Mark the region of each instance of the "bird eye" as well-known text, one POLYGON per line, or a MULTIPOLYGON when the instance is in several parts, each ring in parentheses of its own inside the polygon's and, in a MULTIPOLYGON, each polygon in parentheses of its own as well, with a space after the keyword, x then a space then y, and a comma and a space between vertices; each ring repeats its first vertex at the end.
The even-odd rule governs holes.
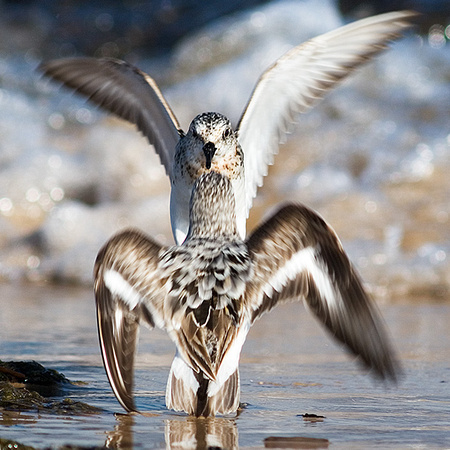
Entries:
POLYGON ((223 133, 223 138, 226 139, 231 136, 231 132, 232 133, 230 128, 227 128, 223 133))

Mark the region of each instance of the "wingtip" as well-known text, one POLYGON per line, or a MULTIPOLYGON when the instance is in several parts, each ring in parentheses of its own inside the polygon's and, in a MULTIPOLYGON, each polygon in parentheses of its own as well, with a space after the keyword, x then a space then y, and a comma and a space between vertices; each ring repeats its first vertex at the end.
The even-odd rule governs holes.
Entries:
POLYGON ((134 398, 132 393, 124 392, 119 392, 113 385, 112 387, 116 398, 120 404, 125 410, 128 413, 139 413, 139 411, 136 406, 135 403, 134 398))
POLYGON ((63 84, 63 80, 58 77, 58 73, 61 68, 61 61, 67 62, 68 58, 62 59, 54 59, 43 61, 39 63, 35 70, 40 73, 42 78, 45 78, 51 81, 55 81, 63 84))
POLYGON ((108 375, 112 389, 116 398, 120 404, 125 410, 128 413, 140 413, 136 406, 134 400, 133 394, 129 392, 123 391, 119 389, 117 385, 111 382, 111 377, 108 375))
POLYGON ((127 413, 139 413, 139 411, 136 406, 133 398, 134 397, 130 397, 126 399, 118 399, 121 406, 125 409, 127 413))
MULTIPOLYGON (((382 20, 382 21, 386 20, 391 21, 394 19, 401 21, 408 21, 412 19, 416 18, 422 15, 420 12, 410 9, 403 10, 397 10, 386 12, 380 14, 368 16, 361 21, 372 20, 382 20)), ((351 23, 357 23, 357 21, 351 23)))
POLYGON ((386 19, 394 24, 398 27, 397 35, 392 39, 397 39, 403 36, 404 31, 410 30, 412 28, 416 27, 422 14, 420 12, 413 10, 402 10, 398 11, 394 11, 380 15, 386 17, 386 19))
POLYGON ((410 9, 412 10, 404 10, 398 11, 405 17, 412 18, 416 18, 422 16, 423 14, 418 11, 414 10, 410 9))
POLYGON ((390 367, 386 377, 385 376, 385 381, 386 381, 395 386, 399 386, 397 385, 404 379, 405 375, 405 373, 401 364, 397 359, 395 359, 390 367))
POLYGON ((414 10, 400 10, 402 11, 397 11, 398 15, 398 20, 403 23, 405 28, 409 28, 414 27, 417 23, 419 18, 422 17, 422 13, 419 12, 414 10))
POLYGON ((377 380, 381 382, 386 386, 391 385, 395 387, 399 385, 404 378, 405 374, 402 366, 400 362, 396 357, 391 356, 381 365, 373 365, 368 367, 363 361, 362 364, 369 372, 367 372, 377 380))
POLYGON ((53 59, 41 61, 38 65, 36 69, 46 75, 51 77, 50 72, 56 68, 54 67, 56 67, 60 66, 62 61, 66 62, 73 58, 59 58, 57 59, 53 59))
POLYGON ((41 61, 37 66, 35 70, 36 70, 36 72, 40 73, 41 77, 50 77, 48 72, 51 66, 51 64, 53 60, 48 60, 46 61, 41 61))

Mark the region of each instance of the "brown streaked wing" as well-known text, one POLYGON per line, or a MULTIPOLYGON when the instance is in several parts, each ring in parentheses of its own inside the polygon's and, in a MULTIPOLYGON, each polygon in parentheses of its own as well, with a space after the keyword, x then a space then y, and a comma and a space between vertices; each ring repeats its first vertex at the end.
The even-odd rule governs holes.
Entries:
POLYGON ((247 240, 249 251, 254 263, 254 278, 247 291, 247 309, 253 309, 252 321, 281 302, 294 298, 303 299, 308 307, 331 334, 349 350, 360 358, 366 367, 372 369, 377 376, 395 381, 400 370, 380 316, 375 305, 365 291, 359 277, 344 251, 334 231, 313 211, 301 205, 287 205, 255 231, 247 240))
POLYGON ((94 272, 95 283, 94 287, 97 309, 97 321, 101 351, 106 372, 114 393, 121 404, 127 411, 136 411, 133 396, 134 362, 138 336, 140 319, 144 319, 151 326, 162 323, 162 313, 157 302, 152 303, 154 293, 158 294, 157 290, 158 280, 155 272, 161 247, 137 231, 131 230, 120 233, 110 239, 100 251, 97 257, 94 272))
POLYGON ((117 296, 112 296, 101 281, 97 287, 96 291, 97 311, 97 322, 102 356, 105 369, 111 386, 116 397, 125 410, 129 411, 137 411, 133 397, 134 371, 134 361, 139 328, 139 318, 134 314, 123 304, 117 296), (119 310, 123 318, 118 323, 115 319, 116 314, 119 314, 119 310))
POLYGON ((92 58, 67 58, 46 62, 40 65, 39 69, 46 75, 61 82, 66 86, 85 96, 95 104, 127 121, 134 123, 155 148, 168 175, 171 176, 175 147, 182 131, 175 116, 155 82, 151 77, 130 64, 120 60, 105 58, 100 59, 92 58))

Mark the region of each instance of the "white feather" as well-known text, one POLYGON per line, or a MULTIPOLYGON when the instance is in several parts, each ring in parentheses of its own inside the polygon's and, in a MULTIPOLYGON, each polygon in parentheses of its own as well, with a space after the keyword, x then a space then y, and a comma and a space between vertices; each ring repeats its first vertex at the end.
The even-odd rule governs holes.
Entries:
POLYGON ((103 277, 105 285, 111 293, 112 295, 116 295, 120 297, 125 304, 132 310, 137 306, 141 299, 140 295, 119 273, 111 269, 107 269, 104 273, 103 277))
POLYGON ((210 381, 208 388, 208 396, 210 397, 214 396, 228 379, 236 370, 239 364, 240 354, 247 335, 250 327, 249 321, 245 320, 241 326, 235 339, 226 353, 219 368, 215 381, 210 381))
MULTIPOLYGON (((307 247, 295 253, 269 280, 264 289, 264 293, 270 297, 275 289, 278 293, 288 281, 294 279, 300 272, 308 272, 311 276, 322 298, 331 306, 335 306, 336 298, 336 292, 334 288, 329 275, 325 267, 321 264, 317 258, 316 251, 313 247, 307 247)), ((260 305, 255 305, 255 308, 260 305)))
POLYGON ((114 312, 115 326, 116 333, 117 331, 122 329, 121 328, 123 321, 123 309, 119 308, 116 308, 114 312))
POLYGON ((171 390, 171 385, 172 375, 179 380, 183 380, 185 386, 193 391, 194 394, 196 394, 199 387, 199 384, 195 377, 193 370, 189 367, 177 351, 177 352, 172 363, 168 381, 168 384, 166 392, 166 396, 170 394, 171 390))

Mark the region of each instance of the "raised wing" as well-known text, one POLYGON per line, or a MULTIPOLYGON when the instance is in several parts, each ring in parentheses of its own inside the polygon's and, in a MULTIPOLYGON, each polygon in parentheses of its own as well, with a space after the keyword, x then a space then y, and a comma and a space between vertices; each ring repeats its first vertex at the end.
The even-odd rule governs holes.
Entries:
POLYGON ((134 361, 138 336, 140 318, 145 320, 150 326, 164 326, 162 315, 162 306, 151 297, 151 293, 157 293, 159 280, 155 272, 161 247, 137 231, 129 230, 114 236, 100 251, 96 260, 94 272, 95 282, 94 286, 97 310, 97 319, 101 351, 106 372, 114 393, 121 404, 127 411, 136 411, 133 396, 134 361))
POLYGON ((300 205, 287 205, 254 232, 247 240, 249 251, 254 263, 254 274, 252 283, 248 286, 247 307, 253 311, 253 321, 278 303, 294 298, 303 299, 309 308, 332 335, 362 360, 364 364, 382 378, 396 379, 399 369, 380 317, 375 305, 364 290, 360 279, 344 251, 334 231, 312 210, 300 205))
POLYGON ((244 111, 237 128, 240 143, 244 152, 245 162, 247 213, 250 209, 258 187, 263 184, 263 178, 267 173, 268 165, 272 164, 280 143, 299 113, 303 113, 319 101, 326 93, 355 69, 386 48, 389 41, 399 37, 401 31, 410 26, 410 20, 418 14, 411 11, 401 11, 388 13, 357 21, 312 39, 294 48, 284 55, 261 76, 244 111))
POLYGON ((46 75, 61 82, 65 85, 86 96, 97 105, 127 121, 135 124, 155 148, 168 175, 172 176, 172 167, 175 148, 182 131, 176 118, 155 82, 152 78, 135 67, 125 62, 113 59, 79 58, 68 58, 46 62, 39 67, 46 75))

